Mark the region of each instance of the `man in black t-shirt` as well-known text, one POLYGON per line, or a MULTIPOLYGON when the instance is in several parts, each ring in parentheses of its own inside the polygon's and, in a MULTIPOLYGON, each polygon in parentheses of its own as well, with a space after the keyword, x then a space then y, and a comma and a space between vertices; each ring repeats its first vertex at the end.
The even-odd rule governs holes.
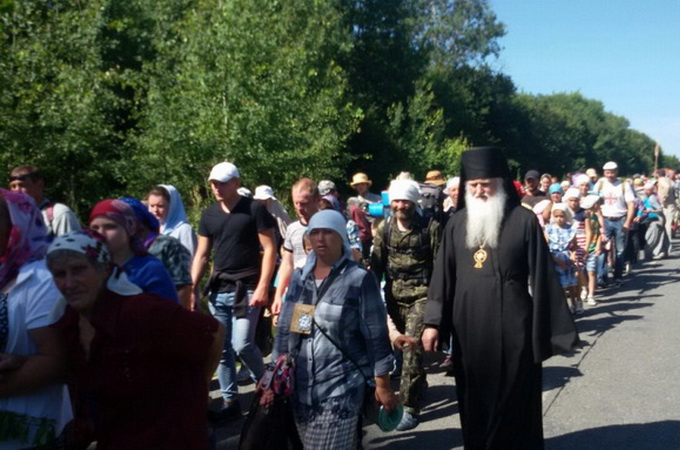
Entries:
POLYGON ((538 203, 543 200, 549 199, 545 193, 539 189, 540 175, 538 171, 534 170, 530 170, 525 174, 524 181, 525 195, 521 200, 521 204, 531 209, 538 203))
POLYGON ((274 232, 275 221, 262 203, 239 195, 237 191, 240 186, 240 175, 234 164, 223 162, 213 167, 209 177, 212 191, 218 201, 203 211, 198 232, 198 244, 191 271, 194 288, 194 306, 200 297, 199 284, 205 272, 212 250, 214 263, 208 287, 210 294, 210 308, 215 318, 226 327, 224 347, 217 372, 224 403, 220 410, 208 412, 214 424, 219 424, 240 417, 240 406, 235 398, 237 394, 235 356, 239 358, 258 379, 264 374, 264 366, 262 356, 254 341, 254 336, 260 309, 268 305, 268 289, 275 265, 276 251, 274 232))

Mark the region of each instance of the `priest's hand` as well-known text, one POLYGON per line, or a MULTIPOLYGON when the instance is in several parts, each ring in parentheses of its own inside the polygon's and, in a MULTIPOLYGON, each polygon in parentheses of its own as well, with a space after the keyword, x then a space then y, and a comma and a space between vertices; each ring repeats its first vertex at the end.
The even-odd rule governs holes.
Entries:
POLYGON ((430 327, 426 327, 423 332, 421 339, 422 341, 424 351, 434 351, 438 350, 439 333, 437 328, 430 327))

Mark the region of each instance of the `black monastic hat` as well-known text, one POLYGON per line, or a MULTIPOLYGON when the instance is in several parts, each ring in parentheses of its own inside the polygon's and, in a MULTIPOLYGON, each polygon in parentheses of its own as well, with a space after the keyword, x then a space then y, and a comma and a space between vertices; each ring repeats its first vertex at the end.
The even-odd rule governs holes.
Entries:
POLYGON ((466 182, 469 180, 491 178, 502 178, 504 187, 508 197, 508 206, 518 204, 520 201, 519 197, 510 177, 510 172, 507 160, 502 150, 497 147, 476 147, 463 152, 461 160, 461 166, 460 193, 458 199, 458 210, 465 208, 465 194, 466 182))

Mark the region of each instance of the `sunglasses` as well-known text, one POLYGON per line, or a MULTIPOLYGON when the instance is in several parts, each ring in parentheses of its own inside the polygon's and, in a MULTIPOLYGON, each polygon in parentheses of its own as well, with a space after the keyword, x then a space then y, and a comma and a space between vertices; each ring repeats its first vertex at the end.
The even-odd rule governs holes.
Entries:
POLYGON ((10 182, 13 181, 23 181, 30 178, 32 176, 29 174, 24 174, 22 175, 14 175, 9 177, 10 182))

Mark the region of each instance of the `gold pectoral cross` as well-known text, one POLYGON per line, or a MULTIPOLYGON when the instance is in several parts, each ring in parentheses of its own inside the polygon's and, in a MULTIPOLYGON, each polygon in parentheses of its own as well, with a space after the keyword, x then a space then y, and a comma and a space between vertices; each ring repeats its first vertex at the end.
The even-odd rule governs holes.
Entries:
POLYGON ((473 258, 475 262, 474 268, 478 269, 483 268, 483 263, 486 261, 487 257, 487 252, 481 247, 474 253, 473 258))

